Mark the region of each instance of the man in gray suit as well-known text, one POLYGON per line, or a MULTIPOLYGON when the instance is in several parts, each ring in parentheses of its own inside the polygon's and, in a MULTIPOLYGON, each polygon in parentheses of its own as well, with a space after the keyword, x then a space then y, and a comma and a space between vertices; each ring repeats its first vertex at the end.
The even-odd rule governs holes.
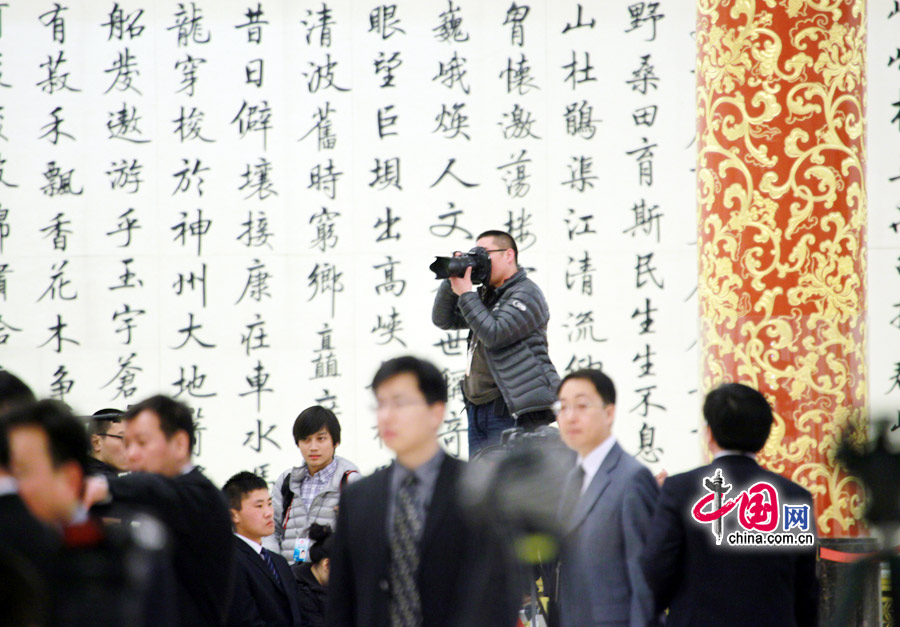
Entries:
POLYGON ((560 511, 564 532, 560 570, 559 607, 562 627, 581 627, 591 625, 626 625, 634 627, 658 624, 653 608, 653 598, 645 580, 639 563, 659 489, 650 471, 623 450, 611 433, 615 412, 615 389, 612 381, 600 371, 586 369, 572 372, 564 378, 558 392, 558 422, 563 442, 578 454, 577 465, 570 474, 560 511))

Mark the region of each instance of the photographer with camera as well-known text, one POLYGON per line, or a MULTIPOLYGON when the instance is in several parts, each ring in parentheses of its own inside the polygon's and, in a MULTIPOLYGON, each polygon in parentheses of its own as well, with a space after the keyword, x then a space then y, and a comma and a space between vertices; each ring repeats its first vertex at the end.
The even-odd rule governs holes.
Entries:
POLYGON ((465 254, 457 253, 451 258, 438 258, 431 266, 437 277, 445 279, 439 288, 433 305, 432 320, 442 330, 469 328, 466 375, 463 384, 468 420, 469 458, 483 448, 498 443, 503 431, 515 427, 531 430, 554 421, 552 409, 560 379, 548 355, 547 328, 549 310, 542 292, 517 264, 517 245, 509 233, 490 229, 477 237, 476 247, 465 254), (476 291, 474 283, 482 284, 476 291))

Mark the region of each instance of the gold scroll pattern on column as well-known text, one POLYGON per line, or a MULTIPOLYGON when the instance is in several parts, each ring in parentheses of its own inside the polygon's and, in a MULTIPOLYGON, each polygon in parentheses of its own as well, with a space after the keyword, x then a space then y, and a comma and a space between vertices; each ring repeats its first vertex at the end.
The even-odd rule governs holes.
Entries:
POLYGON ((777 412, 773 432, 761 456, 764 465, 799 482, 814 494, 819 532, 831 536, 858 535, 863 505, 861 486, 835 468, 836 443, 847 423, 866 423, 865 335, 866 201, 864 180, 865 4, 863 0, 699 0, 697 98, 699 122, 698 187, 700 238, 701 337, 704 344, 702 383, 707 390, 725 379, 748 382, 764 392, 777 412))

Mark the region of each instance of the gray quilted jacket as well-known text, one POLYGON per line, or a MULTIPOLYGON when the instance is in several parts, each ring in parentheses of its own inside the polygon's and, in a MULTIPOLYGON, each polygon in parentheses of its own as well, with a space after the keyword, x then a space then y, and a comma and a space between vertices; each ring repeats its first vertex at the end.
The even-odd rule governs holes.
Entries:
POLYGON ((263 545, 266 549, 279 552, 290 564, 294 562, 294 547, 297 539, 308 537, 310 526, 314 523, 331 526, 334 531, 336 520, 336 511, 340 495, 340 483, 346 471, 353 471, 348 477, 348 483, 355 481, 361 477, 356 466, 348 460, 336 455, 335 459, 337 467, 330 484, 314 498, 308 511, 300 497, 300 483, 308 475, 306 464, 284 471, 276 480, 271 494, 273 502, 275 529, 273 534, 263 539, 263 545), (291 510, 286 529, 284 526, 285 514, 280 487, 289 475, 290 489, 294 496, 291 502, 291 510))
POLYGON ((469 344, 475 336, 485 346, 488 365, 493 376, 513 417, 530 412, 550 409, 554 403, 560 378, 549 357, 547 335, 549 308, 541 291, 535 283, 526 277, 526 272, 521 269, 491 294, 488 306, 483 301, 486 295, 485 286, 480 287, 477 293, 468 292, 458 297, 452 291, 449 280, 443 281, 438 290, 432 312, 433 323, 442 330, 469 328, 469 344))

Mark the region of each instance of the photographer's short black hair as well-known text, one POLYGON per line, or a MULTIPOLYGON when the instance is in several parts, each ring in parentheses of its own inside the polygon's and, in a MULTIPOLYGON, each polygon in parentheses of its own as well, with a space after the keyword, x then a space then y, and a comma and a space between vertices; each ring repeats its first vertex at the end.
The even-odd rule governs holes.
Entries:
POLYGON ((416 378, 418 387, 425 398, 428 405, 432 405, 438 402, 446 403, 448 399, 447 385, 443 376, 436 366, 430 362, 413 356, 401 356, 382 363, 375 375, 371 385, 372 390, 376 393, 379 386, 386 380, 398 375, 407 373, 412 375, 416 378))
POLYGON ((20 379, 8 371, 4 370, 0 370, 0 414, 17 407, 36 402, 36 398, 31 389, 20 379))
POLYGON ((103 435, 108 433, 111 424, 116 423, 121 423, 123 419, 123 412, 117 409, 107 408, 99 410, 87 418, 87 427, 89 436, 99 435, 103 435))
POLYGON ((310 547, 309 554, 310 562, 314 565, 331 556, 333 544, 333 533, 331 527, 327 525, 321 525, 317 523, 313 523, 310 527, 309 532, 309 538, 315 543, 310 547))
POLYGON ((268 485, 264 479, 248 471, 242 471, 237 473, 227 480, 222 489, 226 499, 230 508, 236 510, 241 510, 241 504, 248 494, 259 489, 266 489, 268 492, 268 485))
POLYGON ((293 427, 293 436, 296 444, 316 433, 324 427, 331 436, 334 445, 338 445, 341 440, 341 426, 334 412, 324 407, 317 405, 308 408, 302 411, 295 420, 293 427))
POLYGON ((191 410, 188 406, 165 395, 157 395, 146 399, 135 405, 130 406, 123 414, 123 418, 127 423, 137 417, 141 412, 148 410, 156 414, 159 419, 160 427, 167 439, 171 439, 178 431, 185 431, 189 437, 189 444, 192 451, 195 444, 195 429, 191 410))
POLYGON ((578 379, 590 381, 605 404, 611 404, 615 405, 616 399, 616 391, 613 381, 604 373, 598 369, 580 369, 570 373, 563 378, 557 390, 557 397, 564 384, 571 379, 578 379))
POLYGON ((518 262, 518 251, 516 242, 512 235, 508 232, 497 230, 487 230, 477 236, 476 240, 486 237, 491 237, 495 239, 499 247, 512 249, 514 253, 514 258, 517 264, 518 262))
POLYGON ((722 449, 756 453, 763 448, 769 435, 774 418, 771 407, 763 395, 756 390, 740 383, 723 383, 710 392, 706 397, 703 408, 704 417, 718 446, 722 449))
POLYGON ((32 427, 42 430, 46 434, 52 464, 56 468, 67 462, 76 462, 84 472, 88 462, 89 450, 89 440, 81 422, 73 415, 66 405, 54 400, 47 399, 17 408, 4 415, 3 422, 5 435, 17 428, 32 427))

